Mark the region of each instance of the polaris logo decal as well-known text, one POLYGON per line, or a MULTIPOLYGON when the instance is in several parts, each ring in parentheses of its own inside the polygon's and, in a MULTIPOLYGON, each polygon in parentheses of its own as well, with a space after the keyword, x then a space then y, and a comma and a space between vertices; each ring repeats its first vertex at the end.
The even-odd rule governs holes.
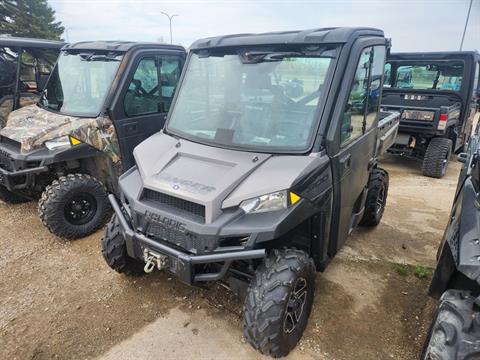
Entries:
POLYGON ((176 220, 168 218, 164 216, 147 211, 145 213, 145 217, 147 221, 156 223, 168 229, 176 230, 177 231, 182 233, 186 233, 186 224, 176 220))
POLYGON ((181 189, 186 191, 192 194, 207 194, 217 189, 215 187, 206 185, 192 181, 184 179, 179 178, 166 173, 159 173, 155 175, 155 179, 170 184, 175 191, 181 189))

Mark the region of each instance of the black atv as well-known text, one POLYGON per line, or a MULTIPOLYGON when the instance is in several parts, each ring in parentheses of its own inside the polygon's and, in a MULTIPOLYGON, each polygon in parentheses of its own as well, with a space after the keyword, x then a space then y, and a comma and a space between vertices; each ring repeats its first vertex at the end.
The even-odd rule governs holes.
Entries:
POLYGON ((0 36, 0 129, 4 127, 10 112, 25 106, 35 103, 38 99, 52 70, 60 50, 65 44, 59 41, 36 39, 0 36))
POLYGON ((480 138, 477 130, 477 135, 471 138, 467 152, 459 154, 459 160, 465 163, 461 173, 449 222, 439 249, 437 266, 429 290, 430 295, 436 298, 440 298, 440 303, 428 335, 422 356, 422 360, 480 359, 480 185, 480 138))
POLYGON ((473 118, 478 106, 479 92, 479 76, 480 57, 479 52, 465 51, 463 52, 414 53, 398 53, 389 55, 385 68, 386 78, 383 92, 382 105, 384 109, 399 111, 401 115, 399 134, 396 142, 388 152, 422 161, 422 172, 425 176, 440 178, 445 175, 451 154, 463 151, 472 132, 473 118))

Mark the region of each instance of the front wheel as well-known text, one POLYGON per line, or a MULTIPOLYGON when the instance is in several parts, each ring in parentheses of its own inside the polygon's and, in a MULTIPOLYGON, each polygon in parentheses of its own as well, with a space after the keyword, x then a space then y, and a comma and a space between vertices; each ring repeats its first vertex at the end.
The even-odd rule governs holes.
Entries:
POLYGON ((106 189, 101 182, 89 175, 83 174, 70 174, 61 177, 46 188, 41 197, 38 207, 39 216, 45 226, 55 235, 68 239, 75 239, 84 237, 96 231, 104 225, 111 210, 106 189))
POLYGON ((447 290, 440 299, 440 303, 425 342, 421 360, 439 359, 439 360, 462 359, 480 359, 480 307, 475 301, 475 297, 471 295, 468 291, 454 290, 447 290))
POLYGON ((313 303, 315 287, 315 267, 312 259, 303 251, 292 249, 276 250, 268 256, 263 264, 259 266, 252 281, 249 286, 244 306, 244 335, 248 342, 257 350, 263 354, 278 357, 286 356, 296 345, 300 339, 306 327, 313 303))
POLYGON ((126 246, 125 240, 120 230, 119 222, 117 217, 115 214, 105 228, 104 236, 101 241, 101 248, 102 254, 109 267, 119 273, 122 273, 128 276, 139 276, 145 274, 144 270, 144 264, 137 260, 128 256, 126 246))

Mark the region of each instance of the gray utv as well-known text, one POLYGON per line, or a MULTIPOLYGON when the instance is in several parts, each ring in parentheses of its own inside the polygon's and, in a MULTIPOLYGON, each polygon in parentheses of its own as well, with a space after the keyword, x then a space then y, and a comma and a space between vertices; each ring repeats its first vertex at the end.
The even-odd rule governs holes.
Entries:
POLYGON ((428 335, 421 360, 427 360, 432 359, 445 360, 455 359, 460 360, 480 359, 480 185, 480 124, 476 133, 470 140, 467 152, 459 154, 459 160, 465 164, 461 172, 449 222, 439 249, 437 266, 429 290, 430 295, 440 300, 439 306, 428 335))
POLYGON ((109 197, 115 212, 102 241, 103 256, 110 267, 121 273, 136 275, 156 269, 168 271, 186 283, 198 285, 210 281, 222 280, 239 293, 246 291, 244 313, 244 331, 247 341, 260 352, 277 357, 286 355, 295 347, 305 329, 313 301, 316 271, 323 271, 357 225, 374 226, 380 222, 387 198, 388 174, 377 165, 377 155, 393 143, 398 129, 399 115, 378 112, 388 42, 381 30, 366 28, 326 28, 313 30, 215 37, 197 41, 192 46, 164 129, 138 145, 134 151, 136 165, 119 179, 121 198, 109 197))

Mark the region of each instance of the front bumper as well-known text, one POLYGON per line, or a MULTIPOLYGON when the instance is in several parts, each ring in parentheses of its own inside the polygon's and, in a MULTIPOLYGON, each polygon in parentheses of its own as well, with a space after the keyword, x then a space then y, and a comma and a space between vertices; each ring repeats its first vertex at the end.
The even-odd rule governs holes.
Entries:
POLYGON ((48 173, 52 165, 94 156, 98 152, 93 148, 86 144, 82 144, 74 147, 54 150, 48 150, 45 146, 27 153, 21 153, 20 144, 4 137, 0 137, 0 185, 6 187, 8 190, 13 191, 34 190, 37 184, 37 177, 48 173))
POLYGON ((33 186, 35 176, 49 171, 48 166, 40 166, 38 167, 14 171, 10 171, 0 168, 0 185, 6 187, 9 191, 13 191, 22 190, 33 186))
POLYGON ((143 259, 144 252, 150 250, 168 257, 166 270, 178 277, 179 279, 188 284, 192 284, 200 282, 221 280, 225 277, 233 261, 257 259, 263 259, 266 255, 266 249, 242 249, 235 247, 220 249, 201 255, 194 255, 177 249, 162 242, 150 238, 133 230, 126 218, 124 213, 114 195, 109 195, 109 199, 117 217, 118 217, 121 229, 126 242, 127 254, 131 257, 138 259, 143 259), (208 264, 216 264, 219 269, 213 272, 200 272, 197 265, 205 265, 208 264))
POLYGON ((0 185, 6 187, 9 191, 23 190, 32 187, 34 184, 35 176, 47 172, 48 168, 46 165, 45 160, 49 158, 48 150, 42 149, 26 154, 21 153, 20 148, 20 144, 5 138, 1 138, 0 147, 0 185))

